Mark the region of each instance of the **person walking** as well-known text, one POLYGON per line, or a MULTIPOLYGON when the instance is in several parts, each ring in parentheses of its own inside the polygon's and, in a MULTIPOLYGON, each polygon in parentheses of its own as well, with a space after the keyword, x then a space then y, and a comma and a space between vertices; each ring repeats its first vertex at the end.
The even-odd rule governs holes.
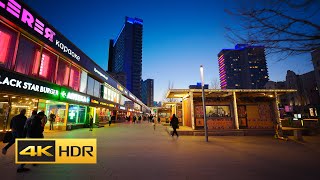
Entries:
POLYGON ((26 111, 26 109, 22 109, 20 112, 20 114, 13 117, 10 123, 10 128, 12 131, 12 137, 8 144, 2 149, 2 154, 5 155, 6 155, 8 149, 15 143, 15 139, 18 138, 25 138, 26 134, 24 130, 24 129, 27 119, 26 115, 25 117, 26 111))
MULTIPOLYGON (((49 117, 50 126, 50 130, 54 130, 53 125, 54 121, 55 123, 56 115, 53 113, 51 113, 49 117)), ((44 116, 44 118, 45 118, 45 117, 44 116)))
POLYGON ((28 131, 30 128, 32 119, 37 115, 37 111, 35 110, 34 110, 33 109, 31 117, 27 119, 25 124, 24 131, 26 132, 24 132, 26 135, 26 137, 29 137, 29 132, 28 131))
MULTIPOLYGON (((44 137, 43 134, 44 131, 43 120, 46 116, 45 116, 44 112, 39 112, 38 114, 34 115, 30 118, 30 121, 27 121, 25 127, 25 131, 27 131, 27 133, 26 133, 28 138, 42 138, 44 137)), ((18 167, 17 171, 18 173, 28 171, 31 169, 25 168, 25 165, 27 164, 20 164, 18 167)), ((36 166, 36 164, 33 164, 33 166, 36 166)))
POLYGON ((133 118, 133 123, 135 124, 136 119, 136 115, 134 115, 133 118))
POLYGON ((93 117, 94 116, 90 115, 89 124, 89 129, 90 127, 89 131, 92 131, 93 129, 93 117))
POLYGON ((109 126, 111 126, 112 121, 114 117, 113 114, 110 118, 109 116, 109 126))
POLYGON ((138 117, 138 123, 141 123, 142 118, 141 115, 138 117))
POLYGON ((171 127, 172 125, 173 131, 171 135, 173 138, 174 134, 176 134, 178 138, 179 136, 176 130, 179 126, 179 121, 177 117, 176 118, 175 114, 173 114, 170 122, 171 127))

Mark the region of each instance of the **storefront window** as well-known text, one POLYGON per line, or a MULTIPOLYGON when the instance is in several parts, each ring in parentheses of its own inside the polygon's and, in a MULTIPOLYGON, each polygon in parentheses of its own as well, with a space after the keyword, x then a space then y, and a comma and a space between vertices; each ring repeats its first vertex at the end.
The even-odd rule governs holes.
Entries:
MULTIPOLYGON (((51 82, 53 82, 55 74, 57 60, 57 56, 47 50, 43 49, 43 52, 41 56, 40 63, 39 73, 39 77, 51 82)), ((33 64, 36 65, 37 63, 33 64)), ((33 72, 34 74, 34 71, 33 72)))
MULTIPOLYGON (((104 92, 103 97, 105 99, 116 103, 120 103, 120 94, 115 91, 111 89, 106 86, 102 87, 104 88, 104 92)), ((124 103, 123 101, 123 103, 122 106, 124 103)))
MULTIPOLYGON (((39 102, 38 107, 38 111, 42 111, 43 110, 49 119, 50 115, 50 114, 54 114, 55 116, 56 117, 54 123, 53 121, 54 126, 63 126, 66 121, 66 103, 59 102, 48 100, 44 100, 40 99, 39 102)), ((48 123, 45 126, 49 128, 50 124, 48 118, 48 123)))
POLYGON ((88 94, 93 96, 94 92, 94 79, 90 77, 88 77, 87 93, 88 94))
POLYGON ((209 117, 228 117, 232 116, 230 114, 230 107, 228 106, 206 106, 206 116, 209 117))
POLYGON ((70 87, 75 90, 77 91, 79 90, 80 82, 80 70, 77 68, 73 66, 71 66, 70 72, 70 76, 69 87, 70 87))
POLYGON ((64 59, 59 59, 57 74, 56 82, 58 85, 67 86, 68 86, 70 70, 70 64, 63 60, 64 59))
POLYGON ((95 97, 99 97, 100 99, 100 89, 101 85, 100 82, 99 82, 95 80, 94 89, 94 95, 95 97))
POLYGON ((83 93, 86 93, 87 89, 87 81, 88 77, 86 72, 84 71, 82 71, 81 76, 80 86, 80 90, 79 91, 83 93))
POLYGON ((34 72, 38 68, 31 65, 35 65, 36 66, 40 56, 41 47, 37 44, 23 36, 20 37, 20 38, 17 56, 15 64, 15 71, 20 73, 28 75, 32 67, 32 72, 34 75, 34 72))
POLYGON ((75 105, 71 104, 69 105, 68 120, 68 124, 82 124, 86 122, 87 114, 87 107, 85 106, 75 105))
POLYGON ((8 125, 8 120, 9 106, 8 98, 6 98, 0 97, 0 102, 1 100, 0 105, 0 130, 2 130, 8 128, 7 123, 8 125))
POLYGON ((14 54, 17 37, 17 35, 18 33, 4 25, 0 23, 0 66, 4 67, 9 69, 12 63, 13 58, 14 54))

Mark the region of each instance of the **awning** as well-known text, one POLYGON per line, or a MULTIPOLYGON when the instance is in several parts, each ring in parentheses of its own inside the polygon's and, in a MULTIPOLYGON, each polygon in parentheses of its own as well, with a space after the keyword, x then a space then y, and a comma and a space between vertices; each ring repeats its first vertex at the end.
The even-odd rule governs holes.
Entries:
MULTIPOLYGON (((205 89, 205 96, 208 97, 225 97, 230 96, 234 93, 233 92, 237 93, 237 95, 249 97, 273 97, 275 92, 280 96, 284 94, 292 93, 297 92, 297 90, 291 89, 205 89)), ((181 98, 188 97, 192 91, 194 97, 198 97, 202 96, 202 90, 200 89, 169 89, 166 95, 167 98, 181 98)))

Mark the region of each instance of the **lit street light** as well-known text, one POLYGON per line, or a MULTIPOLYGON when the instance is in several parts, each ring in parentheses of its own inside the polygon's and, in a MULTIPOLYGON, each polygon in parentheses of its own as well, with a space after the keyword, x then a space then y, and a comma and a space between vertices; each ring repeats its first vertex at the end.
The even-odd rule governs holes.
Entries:
POLYGON ((204 78, 203 67, 201 64, 200 69, 201 82, 202 90, 202 94, 203 110, 204 121, 205 137, 207 143, 208 141, 208 130, 207 126, 206 113, 205 98, 204 87, 204 78))

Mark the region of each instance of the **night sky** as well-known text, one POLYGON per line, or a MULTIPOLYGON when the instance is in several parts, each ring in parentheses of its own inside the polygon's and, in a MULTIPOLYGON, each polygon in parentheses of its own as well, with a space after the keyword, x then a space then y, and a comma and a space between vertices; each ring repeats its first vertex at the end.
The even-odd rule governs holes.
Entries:
MULTIPOLYGON (((233 48, 234 44, 230 43, 225 37, 225 31, 224 27, 231 24, 238 25, 237 20, 224 12, 224 8, 231 8, 238 5, 229 1, 197 0, 180 1, 166 0, 92 0, 88 1, 70 0, 39 1, 31 0, 25 0, 26 3, 90 57, 106 70, 107 67, 109 39, 114 39, 119 33, 124 22, 125 16, 142 18, 144 22, 143 39, 143 62, 142 79, 154 78, 155 98, 156 102, 162 100, 168 87, 169 81, 173 83, 174 88, 187 88, 191 84, 195 84, 200 81, 199 65, 204 65, 205 70, 205 83, 211 84, 214 79, 219 79, 217 56, 221 49, 226 48, 233 48)), ((271 57, 267 56, 270 80, 276 81, 285 79, 286 71, 292 70, 299 74, 307 72, 313 69, 311 62, 311 56, 308 54, 304 56, 292 57, 279 62, 276 56, 271 57)))

